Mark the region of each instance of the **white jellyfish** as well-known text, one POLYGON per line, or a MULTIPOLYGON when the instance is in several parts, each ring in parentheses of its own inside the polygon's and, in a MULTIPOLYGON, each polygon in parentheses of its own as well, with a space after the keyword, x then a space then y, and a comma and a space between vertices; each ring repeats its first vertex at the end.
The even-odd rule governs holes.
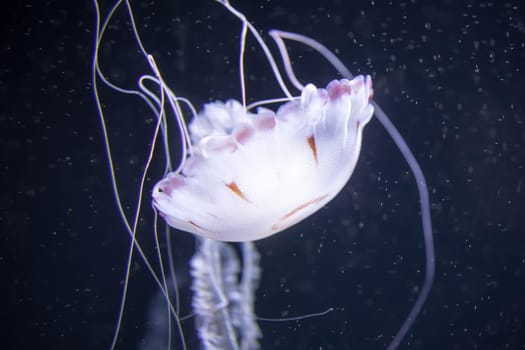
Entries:
MULTIPOLYGON (((198 239, 197 250, 191 262, 193 305, 199 337, 205 349, 257 349, 260 335, 253 308, 256 288, 259 281, 259 256, 252 242, 280 232, 311 215, 324 206, 342 190, 354 171, 360 152, 363 129, 374 114, 386 129, 406 159, 414 175, 419 190, 426 257, 426 272, 423 286, 408 316, 389 346, 390 350, 397 348, 415 320, 429 294, 434 275, 434 255, 428 195, 423 174, 408 146, 382 110, 373 100, 372 80, 369 76, 353 76, 339 59, 319 42, 299 34, 275 30, 269 33, 277 45, 288 78, 300 92, 300 96, 294 97, 286 86, 271 51, 252 24, 226 0, 217 1, 242 22, 239 60, 242 102, 231 100, 206 104, 198 115, 189 101, 176 95, 165 82, 154 58, 143 47, 134 20, 131 5, 125 2, 136 40, 154 74, 141 77, 138 90, 126 90, 111 83, 104 75, 98 62, 98 51, 106 29, 115 11, 123 2, 118 0, 101 23, 98 4, 95 0, 97 23, 93 64, 93 84, 103 130, 115 195, 124 222, 131 237, 130 255, 117 330, 111 348, 115 347, 124 307, 132 253, 136 249, 148 266, 165 298, 180 332, 179 308, 171 304, 165 274, 156 275, 135 237, 139 208, 130 221, 121 207, 103 111, 97 91, 99 81, 120 92, 139 95, 157 116, 157 122, 153 142, 166 130, 166 109, 171 108, 182 136, 182 160, 176 168, 168 171, 153 189, 153 205, 171 227, 194 234, 198 239), (265 54, 285 97, 247 105, 244 74, 244 53, 248 31, 252 34, 265 54), (318 88, 311 84, 303 85, 293 71, 284 40, 298 41, 318 51, 337 69, 344 79, 331 81, 325 88, 318 88), (226 242, 242 242, 242 270, 235 251, 226 242), (186 104, 194 113, 188 128, 180 104, 186 104), (277 102, 283 103, 276 111, 262 106, 277 102), (156 84, 158 92, 146 88, 146 82, 156 84)), ((140 196, 149 165, 150 157, 141 181, 140 196)), ((187 348, 182 335, 182 347, 187 348)))
POLYGON ((283 104, 276 113, 270 110, 260 108, 257 113, 249 113, 238 101, 217 102, 206 105, 203 111, 189 124, 192 152, 179 172, 169 174, 154 187, 153 194, 154 205, 170 226, 208 238, 224 241, 251 241, 267 237, 283 230, 314 213, 338 194, 348 181, 356 165, 361 146, 362 130, 372 115, 373 108, 369 103, 372 95, 371 78, 360 76, 350 81, 345 79, 332 81, 325 89, 319 89, 311 84, 302 89, 301 98, 283 104))

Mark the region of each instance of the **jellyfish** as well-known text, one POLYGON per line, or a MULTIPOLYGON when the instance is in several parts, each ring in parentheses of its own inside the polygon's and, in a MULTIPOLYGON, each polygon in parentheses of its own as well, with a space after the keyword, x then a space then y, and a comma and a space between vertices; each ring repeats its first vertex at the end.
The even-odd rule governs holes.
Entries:
POLYGON ((102 20, 98 2, 94 0, 97 18, 93 64, 93 88, 102 128, 115 199, 123 222, 131 238, 121 305, 111 349, 116 347, 125 307, 132 257, 136 252, 147 266, 166 301, 167 308, 180 335, 181 348, 186 349, 179 311, 177 291, 170 288, 158 242, 157 223, 153 229, 159 250, 158 261, 161 271, 157 273, 136 238, 145 183, 159 137, 166 156, 164 176, 152 188, 152 203, 156 218, 159 213, 169 227, 194 235, 197 241, 195 254, 190 262, 193 315, 203 349, 258 349, 261 335, 254 309, 254 301, 261 271, 259 264, 260 257, 253 242, 279 233, 312 215, 328 203, 343 189, 353 173, 359 157, 364 127, 375 114, 405 158, 414 176, 419 194, 426 259, 425 279, 418 296, 407 317, 388 346, 388 350, 396 349, 410 329, 429 295, 434 277, 434 252, 428 192, 422 170, 406 143, 385 113, 373 99, 371 76, 353 76, 340 59, 318 41, 300 34, 273 29, 268 33, 275 43, 287 78, 301 94, 293 95, 288 88, 275 58, 264 39, 246 17, 226 0, 215 0, 241 22, 239 57, 241 101, 231 100, 208 103, 199 113, 189 100, 176 94, 165 81, 154 57, 145 49, 134 21, 133 9, 128 1, 117 1, 102 20), (140 97, 157 118, 146 165, 139 182, 137 210, 130 218, 122 206, 104 113, 98 90, 99 83, 119 92, 140 97), (98 59, 101 42, 115 12, 122 5, 127 11, 136 42, 153 74, 140 76, 137 89, 127 89, 116 85, 105 76, 98 59), (248 32, 256 39, 283 93, 283 97, 247 104, 244 57, 248 32), (324 88, 302 83, 293 70, 285 40, 297 41, 318 52, 342 75, 343 79, 333 80, 324 88), (175 168, 171 163, 167 116, 172 113, 181 137, 181 160, 175 168), (232 242, 240 242, 242 248, 240 257, 232 247, 232 242), (184 117, 183 108, 191 112, 191 123, 184 117), (279 103, 277 110, 270 107, 279 103))

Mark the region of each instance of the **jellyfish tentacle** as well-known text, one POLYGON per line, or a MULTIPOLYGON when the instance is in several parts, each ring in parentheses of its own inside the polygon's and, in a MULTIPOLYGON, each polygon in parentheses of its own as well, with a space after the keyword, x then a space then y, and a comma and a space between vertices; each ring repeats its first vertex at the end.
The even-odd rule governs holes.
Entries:
POLYGON ((258 43, 260 48, 262 49, 278 83, 280 87, 283 92, 289 99, 293 99, 292 95, 286 86, 274 58, 271 52, 261 36, 258 32, 256 28, 248 21, 245 15, 236 9, 230 4, 228 0, 215 0, 227 9, 230 13, 238 18, 243 24, 243 26, 246 25, 258 43))
MULTIPOLYGON (((166 161, 165 165, 166 171, 171 169, 167 144, 167 128, 163 108, 166 95, 171 99, 170 103, 189 102, 170 93, 168 89, 163 89, 160 83, 162 81, 150 75, 143 75, 138 80, 138 90, 123 88, 110 81, 104 73, 99 62, 100 50, 106 31, 118 9, 122 6, 126 6, 134 38, 139 47, 142 54, 146 57, 147 53, 143 46, 136 26, 132 8, 128 1, 116 0, 111 6, 108 12, 103 17, 97 0, 93 0, 95 11, 94 50, 92 58, 92 87, 96 106, 104 140, 105 149, 111 181, 112 190, 120 217, 130 238, 124 281, 122 289, 118 315, 111 343, 110 350, 116 347, 120 332, 127 299, 129 281, 131 273, 131 266, 135 250, 144 262, 152 277, 167 302, 168 311, 174 318, 181 340, 182 349, 187 349, 181 326, 177 308, 172 304, 163 265, 163 259, 160 252, 157 256, 161 271, 159 276, 153 267, 152 262, 146 255, 136 237, 137 228, 141 211, 141 207, 145 183, 155 150, 155 145, 160 133, 162 134, 166 153, 166 161), (135 209, 131 215, 126 214, 121 198, 119 186, 117 182, 116 173, 108 130, 99 92, 99 87, 102 83, 111 89, 124 94, 138 96, 151 110, 157 119, 152 136, 151 144, 144 167, 140 177, 137 199, 135 203, 135 209), (143 85, 148 80, 158 84, 161 91, 161 96, 156 96, 143 85)), ((159 246, 156 228, 155 229, 155 243, 159 246)), ((183 127, 180 134, 185 135, 183 127)), ((194 111, 191 105, 190 110, 194 111)))
MULTIPOLYGON (((382 125, 396 145, 409 166, 415 179, 418 191, 421 213, 421 222, 424 240, 426 261, 425 262, 425 277, 420 291, 417 298, 409 312, 407 317, 394 337, 386 350, 392 350, 397 349, 399 345, 413 325, 416 319, 428 297, 432 287, 435 276, 435 255, 428 189, 426 181, 422 170, 415 157, 402 136, 393 124, 387 114, 383 110, 375 101, 371 100, 370 105, 374 108, 376 117, 382 125)), ((348 79, 353 79, 354 77, 349 70, 339 58, 323 45, 315 40, 306 36, 300 34, 276 30, 272 30, 269 35, 275 40, 284 63, 287 76, 298 89, 302 89, 303 85, 298 80, 293 70, 286 47, 283 39, 296 41, 310 47, 318 52, 344 77, 348 79)))

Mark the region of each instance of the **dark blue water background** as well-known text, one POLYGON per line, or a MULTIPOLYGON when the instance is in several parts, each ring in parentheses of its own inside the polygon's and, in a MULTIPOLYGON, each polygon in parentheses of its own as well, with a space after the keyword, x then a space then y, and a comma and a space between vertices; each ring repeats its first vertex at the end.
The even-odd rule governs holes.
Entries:
MULTIPOLYGON (((263 31, 275 28, 303 33, 319 40, 339 54, 353 72, 373 75, 376 99, 404 135, 424 170, 429 186, 435 235, 437 275, 429 300, 401 349, 523 349, 525 345, 525 198, 524 194, 525 134, 525 16, 521 1, 375 1, 269 1, 233 2, 263 31)), ((129 243, 114 203, 90 81, 90 65, 93 48, 94 11, 90 1, 18 1, 3 10, 0 69, 1 225, 0 262, 2 303, 0 349, 108 349, 115 325, 129 243)), ((347 188, 331 203, 313 217, 278 235, 258 242, 263 273, 255 310, 259 316, 276 318, 322 311, 333 306, 336 310, 322 317, 288 323, 262 322, 262 349, 384 349, 411 307, 423 277, 424 255, 414 180, 396 148, 378 122, 373 120, 365 129, 361 158, 347 188)), ((155 57, 174 91, 191 99, 198 108, 208 101, 239 97, 236 67, 239 23, 212 1, 133 2, 145 44, 155 57)), ((153 125, 151 114, 137 100, 102 90, 124 202, 129 206, 135 201, 137 184, 153 125)), ((119 349, 132 349, 149 340, 147 311, 156 290, 141 260, 135 260, 119 349)), ((101 60, 109 77, 129 87, 147 68, 135 50, 122 11, 106 43, 101 60)), ((280 94, 259 50, 247 50, 248 95, 255 100, 280 94)), ((322 86, 338 76, 323 60, 298 45, 291 46, 300 79, 322 86)), ((187 266, 195 244, 191 234, 173 232, 173 245, 181 286, 183 313, 190 313, 187 266)), ((147 182, 145 210, 138 234, 152 257, 152 215, 149 209, 149 190, 161 174, 160 155, 147 182)), ((191 349, 198 349, 191 319, 183 323, 191 349)))

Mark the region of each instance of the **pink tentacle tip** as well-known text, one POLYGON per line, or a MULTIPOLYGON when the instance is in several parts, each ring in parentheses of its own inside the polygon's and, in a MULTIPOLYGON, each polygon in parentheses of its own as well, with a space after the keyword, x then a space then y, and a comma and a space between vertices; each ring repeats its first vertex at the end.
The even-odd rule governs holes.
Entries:
POLYGON ((329 99, 333 101, 334 100, 338 99, 345 94, 346 94, 350 95, 352 91, 352 88, 348 80, 342 80, 340 81, 334 80, 328 84, 327 89, 329 99))
POLYGON ((273 113, 266 113, 268 114, 261 115, 256 119, 254 123, 256 130, 261 131, 267 131, 271 130, 275 127, 276 123, 275 116, 273 113))
POLYGON ((159 190, 169 196, 177 189, 185 185, 185 181, 181 177, 174 174, 168 174, 168 175, 158 186, 159 190))
POLYGON ((234 136, 236 141, 240 144, 245 144, 254 136, 255 132, 254 128, 250 126, 246 125, 242 126, 242 127, 235 131, 234 136))

